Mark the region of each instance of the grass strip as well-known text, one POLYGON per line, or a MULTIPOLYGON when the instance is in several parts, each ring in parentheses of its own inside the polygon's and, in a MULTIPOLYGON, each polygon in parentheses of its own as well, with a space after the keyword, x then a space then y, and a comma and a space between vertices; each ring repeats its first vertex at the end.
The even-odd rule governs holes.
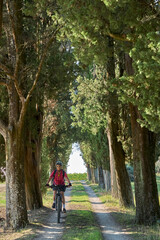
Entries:
POLYGON ((102 236, 101 231, 99 227, 96 222, 94 215, 92 211, 91 203, 90 203, 88 195, 85 191, 83 185, 79 182, 75 183, 73 183, 73 187, 71 196, 70 205, 70 209, 72 209, 67 212, 66 224, 66 228, 63 236, 62 239, 67 240, 96 240, 103 240, 102 236))
POLYGON ((139 240, 160 240, 160 226, 157 222, 157 224, 153 226, 149 226, 139 225, 135 223, 135 213, 136 215, 135 209, 131 208, 125 208, 120 206, 119 203, 118 199, 113 198, 110 193, 106 193, 106 191, 102 189, 97 185, 99 184, 93 184, 89 182, 86 183, 93 189, 96 194, 101 200, 104 204, 105 203, 108 209, 111 209, 111 214, 118 223, 128 231, 131 235, 132 239, 139 240))

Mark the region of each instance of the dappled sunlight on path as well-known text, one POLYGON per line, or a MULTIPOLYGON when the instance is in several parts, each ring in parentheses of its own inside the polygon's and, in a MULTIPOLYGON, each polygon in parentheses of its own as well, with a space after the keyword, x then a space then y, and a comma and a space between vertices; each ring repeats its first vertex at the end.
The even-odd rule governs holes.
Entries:
MULTIPOLYGON (((37 237, 33 239, 36 240, 44 240, 51 239, 56 240, 61 239, 63 232, 65 228, 64 222, 65 223, 66 214, 62 213, 61 218, 61 223, 57 223, 57 212, 54 210, 50 210, 50 212, 47 217, 46 215, 44 221, 43 219, 43 224, 39 225, 36 231, 37 237)), ((68 188, 65 194, 66 204, 66 209, 68 204, 69 204, 70 196, 71 189, 69 188, 68 188)))

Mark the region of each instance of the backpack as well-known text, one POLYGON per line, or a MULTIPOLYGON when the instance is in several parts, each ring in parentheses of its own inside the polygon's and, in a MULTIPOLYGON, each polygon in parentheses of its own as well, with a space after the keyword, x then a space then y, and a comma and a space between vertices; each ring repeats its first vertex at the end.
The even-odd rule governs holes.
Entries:
MULTIPOLYGON (((54 172, 53 176, 52 181, 54 181, 55 175, 57 171, 58 170, 54 170, 54 172)), ((63 169, 63 177, 64 179, 65 172, 63 169)))

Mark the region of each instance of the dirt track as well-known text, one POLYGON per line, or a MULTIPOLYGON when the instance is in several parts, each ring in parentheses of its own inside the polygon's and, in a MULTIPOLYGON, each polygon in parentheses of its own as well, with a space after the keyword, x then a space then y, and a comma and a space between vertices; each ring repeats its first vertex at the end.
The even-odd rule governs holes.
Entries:
POLYGON ((115 222, 115 221, 109 212, 109 211, 107 208, 96 195, 92 189, 84 182, 82 182, 85 188, 85 191, 88 193, 90 202, 91 202, 92 206, 94 212, 101 229, 104 240, 131 240, 130 236, 129 238, 129 233, 127 233, 125 229, 121 229, 123 228, 115 222))

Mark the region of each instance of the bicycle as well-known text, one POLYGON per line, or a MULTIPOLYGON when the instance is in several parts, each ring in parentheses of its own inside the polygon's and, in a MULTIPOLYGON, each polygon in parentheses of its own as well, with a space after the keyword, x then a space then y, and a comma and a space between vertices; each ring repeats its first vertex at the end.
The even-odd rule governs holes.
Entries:
MULTIPOLYGON (((57 223, 60 223, 60 217, 62 210, 62 197, 60 191, 61 193, 60 187, 61 189, 61 185, 56 185, 58 186, 52 185, 47 186, 57 191, 55 199, 55 208, 57 212, 57 223)), ((65 188, 69 187, 69 185, 65 185, 65 188)))

